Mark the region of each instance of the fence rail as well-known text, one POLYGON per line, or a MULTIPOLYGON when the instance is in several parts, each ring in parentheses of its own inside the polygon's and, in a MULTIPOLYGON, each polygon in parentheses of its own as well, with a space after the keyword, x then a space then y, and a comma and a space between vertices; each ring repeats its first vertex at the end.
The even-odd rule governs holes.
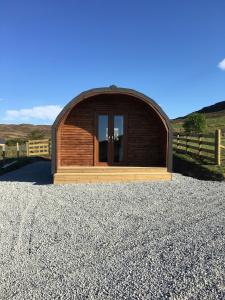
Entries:
POLYGON ((44 139, 40 140, 30 140, 25 143, 17 144, 13 146, 8 146, 6 145, 0 146, 0 160, 4 160, 8 158, 30 157, 35 156, 51 156, 51 140, 47 139, 44 139))
POLYGON ((195 135, 197 134, 190 135, 180 134, 176 134, 173 139, 173 147, 175 151, 179 152, 183 152, 188 154, 195 155, 202 159, 209 161, 217 165, 221 165, 224 156, 221 150, 225 150, 225 146, 222 144, 223 138, 222 140, 221 130, 217 129, 214 134, 201 134, 195 135))
POLYGON ((44 139, 42 140, 29 140, 27 143, 27 152, 28 150, 27 156, 36 156, 47 155, 51 155, 51 141, 48 139, 44 139))

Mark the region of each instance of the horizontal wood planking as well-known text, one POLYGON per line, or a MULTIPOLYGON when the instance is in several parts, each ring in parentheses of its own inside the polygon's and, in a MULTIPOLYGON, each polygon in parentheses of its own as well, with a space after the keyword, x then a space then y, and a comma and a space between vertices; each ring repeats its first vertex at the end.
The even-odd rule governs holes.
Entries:
MULTIPOLYGON (((190 136, 193 138, 197 138, 195 139, 199 138, 200 135, 202 138, 214 138, 215 134, 214 136, 214 133, 202 134, 203 133, 199 134, 192 133, 187 136, 190 136)), ((180 138, 185 137, 188 135, 184 133, 175 133, 175 136, 179 136, 180 138)))
POLYGON ((27 156, 35 156, 50 155, 51 153, 51 141, 48 139, 44 139, 42 140, 29 140, 27 143, 27 156))
POLYGON ((48 143, 49 141, 49 139, 41 139, 39 140, 29 140, 29 143, 32 144, 48 143))
POLYGON ((142 173, 87 173, 82 173, 78 172, 80 173, 56 173, 54 176, 54 183, 58 184, 69 183, 92 183, 115 182, 123 182, 141 181, 164 180, 171 180, 172 178, 172 174, 168 172, 142 173))
POLYGON ((128 114, 128 136, 127 165, 147 166, 156 165, 166 165, 167 143, 167 133, 159 117, 145 104, 129 96, 113 95, 104 95, 85 100, 78 104, 70 112, 66 119, 59 126, 57 134, 57 166, 80 165, 94 166, 94 159, 93 155, 94 151, 95 121, 94 117, 96 112, 100 114, 106 114, 112 111, 116 114, 128 114))
MULTIPOLYGON (((186 137, 179 138, 180 141, 186 142, 186 140, 189 144, 191 143, 195 144, 196 142, 198 145, 199 141, 198 139, 189 138, 188 135, 186 139, 186 137)), ((202 146, 203 145, 212 146, 214 147, 215 146, 215 142, 203 141, 205 140, 201 141, 202 146)))
POLYGON ((67 167, 62 167, 58 168, 57 172, 58 174, 63 173, 124 173, 122 174, 129 173, 153 173, 158 172, 163 173, 167 173, 167 168, 155 167, 108 167, 83 167, 69 166, 67 167))
POLYGON ((215 154, 215 150, 208 149, 202 148, 201 151, 205 153, 208 153, 214 155, 215 154))
POLYGON ((215 147, 215 142, 203 141, 201 141, 201 143, 203 146, 207 145, 205 146, 210 146, 215 147))
MULTIPOLYGON (((215 160, 214 156, 210 156, 202 154, 200 155, 202 156, 199 156, 201 158, 211 162, 215 162, 215 160)), ((194 155, 198 156, 199 155, 196 153, 191 152, 193 151, 187 151, 183 149, 180 149, 179 152, 180 153, 192 155, 194 155)))
POLYGON ((186 148, 190 150, 194 150, 199 151, 199 148, 201 152, 210 153, 208 154, 213 154, 213 155, 215 154, 215 150, 208 149, 204 148, 200 148, 196 146, 193 145, 179 144, 179 146, 183 146, 181 147, 186 148))

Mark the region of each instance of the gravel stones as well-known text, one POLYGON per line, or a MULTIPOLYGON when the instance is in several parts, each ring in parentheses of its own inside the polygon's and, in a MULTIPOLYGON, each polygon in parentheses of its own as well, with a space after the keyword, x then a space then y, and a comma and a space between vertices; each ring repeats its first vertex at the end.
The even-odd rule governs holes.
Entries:
POLYGON ((225 236, 224 232, 225 220, 225 182, 201 181, 174 173, 172 182, 147 182, 143 183, 55 185, 50 184, 50 166, 48 162, 38 162, 0 177, 0 299, 183 299, 225 299, 225 236))

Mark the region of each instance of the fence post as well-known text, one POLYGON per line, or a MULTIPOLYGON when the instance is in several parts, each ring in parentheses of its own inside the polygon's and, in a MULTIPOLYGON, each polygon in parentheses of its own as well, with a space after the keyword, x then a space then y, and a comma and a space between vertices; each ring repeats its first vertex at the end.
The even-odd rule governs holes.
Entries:
POLYGON ((177 134, 177 153, 179 149, 179 134, 177 134))
POLYGON ((20 150, 18 141, 16 144, 17 158, 19 158, 19 154, 21 154, 19 152, 20 150))
POLYGON ((202 143, 202 134, 199 134, 198 139, 198 144, 199 142, 198 149, 198 156, 201 157, 202 143))
POLYGON ((185 136, 186 140, 186 153, 188 153, 188 136, 187 135, 185 136))
POLYGON ((218 128, 215 132, 215 162, 217 165, 221 165, 221 146, 220 148, 221 144, 221 130, 219 129, 218 128))
POLYGON ((28 158, 29 156, 29 142, 30 141, 26 142, 26 154, 28 158))
POLYGON ((6 156, 6 146, 4 143, 2 149, 3 165, 4 165, 6 156))
POLYGON ((49 151, 49 156, 51 156, 51 139, 48 140, 48 146, 49 150, 48 153, 49 151))

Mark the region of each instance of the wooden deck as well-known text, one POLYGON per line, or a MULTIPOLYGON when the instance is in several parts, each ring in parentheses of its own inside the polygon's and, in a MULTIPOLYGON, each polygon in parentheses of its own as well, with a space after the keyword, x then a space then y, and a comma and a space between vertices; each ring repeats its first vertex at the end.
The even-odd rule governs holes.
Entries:
POLYGON ((60 167, 57 171, 54 176, 54 184, 79 183, 84 183, 119 182, 146 181, 171 180, 172 174, 167 171, 167 168, 159 167, 60 167))

